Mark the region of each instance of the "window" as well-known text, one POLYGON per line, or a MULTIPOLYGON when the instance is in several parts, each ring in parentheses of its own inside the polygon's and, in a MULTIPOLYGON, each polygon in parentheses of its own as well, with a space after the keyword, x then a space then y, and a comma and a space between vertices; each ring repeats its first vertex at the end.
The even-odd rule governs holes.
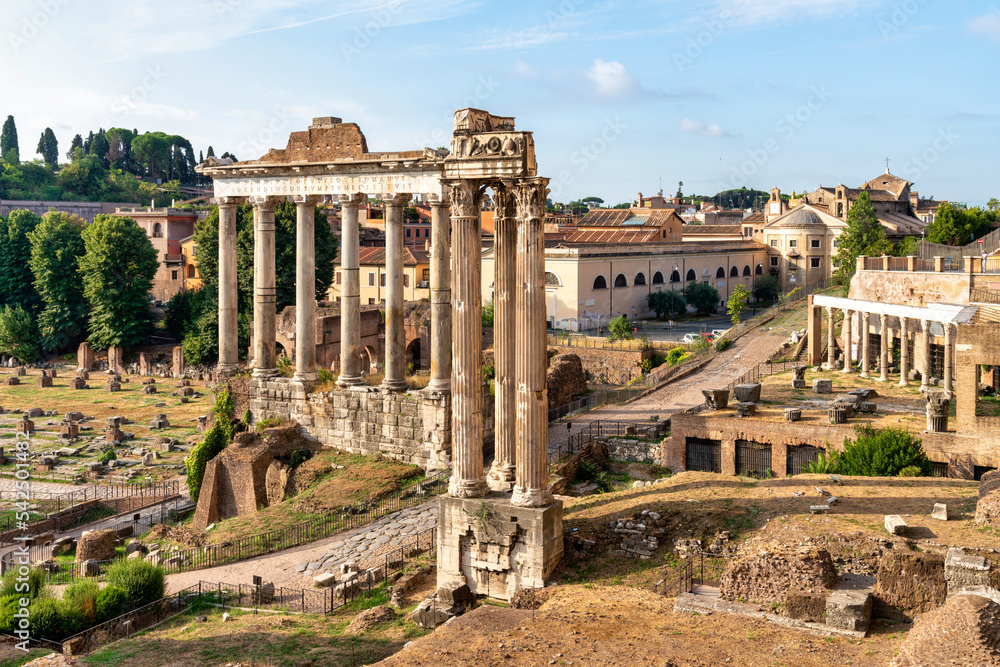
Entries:
POLYGON ((749 265, 745 265, 744 269, 743 270, 743 276, 751 276, 752 273, 749 265))
POLYGON ((777 248, 780 242, 776 239, 771 239, 770 242, 770 246, 773 247, 777 248))
POLYGON ((177 280, 178 276, 178 274, 177 270, 173 270, 171 273, 172 277, 172 280, 177 280))
POLYGON ((619 288, 628 286, 627 279, 624 274, 618 274, 615 279, 614 287, 619 288))
POLYGON ((811 239, 810 242, 810 248, 815 249, 821 248, 820 247, 820 240, 818 239, 811 239))
POLYGON ((662 272, 656 271, 653 275, 652 280, 652 284, 656 285, 657 284, 664 284, 664 278, 662 272))
POLYGON ((369 286, 375 286, 375 273, 373 272, 369 272, 368 277, 369 278, 368 283, 369 286))
POLYGON ((608 285, 606 279, 603 275, 598 275, 595 279, 593 285, 593 290, 603 289, 607 289, 608 285))
POLYGON ((817 257, 814 257, 810 258, 810 267, 813 268, 820 268, 821 266, 821 258, 817 257))
POLYGON ((380 281, 380 285, 381 287, 385 287, 386 281, 386 274, 383 273, 379 275, 380 281))
POLYGON ((555 273, 546 270, 544 277, 546 286, 561 286, 561 282, 559 278, 555 273))
POLYGON ((163 236, 162 231, 162 227, 160 223, 154 223, 152 235, 155 238, 160 238, 163 236))
POLYGON ((646 285, 646 278, 643 272, 638 272, 635 277, 633 284, 637 286, 642 285, 646 285))
POLYGON ((336 272, 336 284, 341 286, 342 282, 342 273, 343 272, 340 271, 336 272))
POLYGON ((763 273, 763 269, 762 264, 758 264, 755 268, 755 272, 754 270, 755 275, 762 275, 763 273))
POLYGON ((779 258, 777 257, 771 257, 770 260, 770 264, 773 268, 778 266, 779 258))
POLYGON ((674 269, 671 274, 670 278, 670 282, 672 283, 676 283, 681 281, 681 279, 680 274, 678 270, 674 269))
POLYGON ((796 248, 798 247, 796 239, 790 239, 789 242, 789 248, 796 248))
POLYGON ((429 281, 430 275, 430 270, 428 269, 423 269, 422 272, 422 281, 427 282, 429 281))
POLYGON ((404 231, 406 231, 406 238, 411 238, 411 230, 412 229, 408 228, 404 231))
POLYGON ((734 266, 731 267, 730 273, 730 277, 739 277, 739 271, 738 267, 734 265, 734 266))
POLYGON ((662 230, 661 232, 662 238, 666 238, 667 236, 667 230, 662 230))
POLYGON ((696 281, 697 279, 696 273, 693 269, 689 269, 687 272, 686 277, 686 281, 696 281))
POLYGON ((403 278, 403 287, 409 287, 409 274, 404 273, 403 278))
POLYGON ((424 233, 424 238, 430 238, 430 232, 431 232, 430 228, 425 228, 424 233))
POLYGON ((187 271, 187 277, 190 278, 195 278, 196 276, 196 270, 194 265, 189 265, 187 271))
POLYGON ((834 239, 833 242, 833 248, 839 248, 839 239, 834 239))

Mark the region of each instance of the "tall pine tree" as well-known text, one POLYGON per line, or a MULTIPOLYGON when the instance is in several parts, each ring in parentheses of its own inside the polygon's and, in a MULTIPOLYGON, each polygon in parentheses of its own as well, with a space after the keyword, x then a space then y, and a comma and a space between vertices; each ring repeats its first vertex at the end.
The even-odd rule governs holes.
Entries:
POLYGON ((0 156, 9 163, 14 164, 19 164, 19 146, 16 126, 13 115, 9 115, 3 125, 0 135, 0 156))
POLYGON ((73 138, 69 149, 66 155, 67 159, 74 162, 83 157, 84 152, 83 149, 83 139, 80 134, 76 134, 73 138))
POLYGON ((41 135, 36 152, 42 155, 45 162, 51 169, 56 170, 58 167, 59 154, 58 149, 58 143, 54 134, 51 128, 46 128, 41 135))

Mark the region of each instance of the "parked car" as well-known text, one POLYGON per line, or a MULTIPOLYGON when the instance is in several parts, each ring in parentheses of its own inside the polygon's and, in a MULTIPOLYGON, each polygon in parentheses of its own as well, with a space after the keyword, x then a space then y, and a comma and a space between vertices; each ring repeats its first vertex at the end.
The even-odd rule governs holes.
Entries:
POLYGON ((689 333, 684 336, 682 340, 686 343, 692 344, 698 342, 700 338, 704 337, 706 339, 710 342, 713 340, 714 336, 711 334, 704 332, 698 333, 689 333))
POLYGON ((722 330, 724 329, 716 329, 711 332, 712 337, 714 338, 718 338, 724 335, 728 332, 728 329, 722 330))

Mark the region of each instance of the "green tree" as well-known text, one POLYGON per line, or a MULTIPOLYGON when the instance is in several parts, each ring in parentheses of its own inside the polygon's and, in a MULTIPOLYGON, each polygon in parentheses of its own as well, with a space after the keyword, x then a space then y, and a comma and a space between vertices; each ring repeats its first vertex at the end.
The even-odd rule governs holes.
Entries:
POLYGON ((491 298, 490 302, 482 308, 482 326, 489 328, 494 327, 495 304, 494 300, 491 298))
POLYGON ((780 286, 776 277, 772 275, 765 275, 756 280, 753 289, 753 294, 756 299, 762 301, 773 301, 780 295, 780 286))
POLYGON ((84 154, 83 151, 83 139, 80 134, 76 134, 71 141, 70 147, 66 155, 67 159, 71 161, 76 161, 82 158, 84 154))
POLYGON ((730 296, 727 305, 727 313, 729 314, 734 325, 738 324, 750 298, 750 293, 748 289, 742 285, 737 285, 730 296))
POLYGON ((206 155, 208 157, 215 157, 215 155, 214 148, 210 145, 207 150, 206 155))
POLYGON ((695 308, 698 313, 703 315, 712 314, 716 312, 720 297, 717 289, 707 283, 695 281, 690 283, 684 288, 683 293, 685 299, 688 304, 695 308))
POLYGON ((615 318, 610 321, 608 327, 610 335, 608 339, 612 342, 618 340, 632 340, 634 337, 634 325, 623 315, 615 318))
POLYGON ((86 224, 81 218, 53 211, 46 214, 34 230, 30 234, 30 268, 34 278, 34 286, 40 297, 43 306, 37 320, 41 347, 50 352, 65 350, 75 345, 82 339, 85 332, 86 305, 78 273, 79 259, 84 253, 83 230, 86 224))
POLYGON ((993 196, 987 203, 987 208, 991 211, 995 212, 1000 211, 1000 200, 993 196))
POLYGON ((28 210, 21 209, 10 212, 5 224, 0 225, 0 232, 4 237, 0 242, 0 297, 3 303, 20 306, 31 313, 36 313, 40 305, 40 298, 34 286, 30 264, 31 246, 29 235, 41 221, 40 217, 28 210))
POLYGON ((890 427, 877 431, 868 423, 855 425, 855 441, 845 438, 843 451, 838 458, 838 471, 846 475, 871 476, 895 476, 906 467, 915 466, 925 475, 930 475, 931 465, 923 449, 921 440, 905 429, 890 427))
MULTIPOLYGON (((277 206, 275 211, 276 243, 276 305, 279 312, 288 306, 295 305, 296 238, 296 205, 292 202, 283 202, 277 206)), ((326 215, 318 207, 315 212, 315 230, 314 234, 315 256, 315 275, 316 279, 315 292, 317 300, 325 300, 334 278, 334 263, 337 257, 337 239, 333 234, 326 215)))
POLYGON ((100 200, 106 188, 106 180, 107 173, 100 159, 93 155, 86 155, 80 159, 75 161, 61 169, 57 176, 57 183, 76 199, 89 200, 100 200))
POLYGON ((675 197, 679 198, 683 197, 682 189, 683 187, 683 181, 679 181, 678 186, 677 193, 676 191, 675 197))
POLYGON ((663 291, 647 294, 647 302, 650 308, 661 318, 668 315, 682 312, 686 307, 687 303, 684 297, 680 292, 672 291, 663 291))
POLYGON ((147 175, 153 179, 159 176, 166 177, 171 164, 171 145, 165 134, 148 132, 133 139, 131 146, 136 161, 145 168, 147 175))
POLYGON ((97 349, 135 345, 145 341, 152 331, 152 318, 148 297, 158 265, 157 253, 144 232, 132 219, 103 214, 97 216, 92 224, 82 230, 85 252, 79 261, 79 271, 82 278, 84 295, 91 307, 88 340, 97 349))
POLYGON ((23 362, 29 363, 37 360, 39 349, 37 343, 37 329, 31 314, 19 305, 12 306, 8 305, 0 308, 0 352, 11 355, 23 362))
POLYGON ((860 255, 870 256, 879 256, 889 251, 890 245, 886 240, 884 228, 876 215, 867 192, 862 191, 848 211, 846 218, 846 226, 839 238, 839 250, 836 257, 839 267, 834 275, 838 283, 847 285, 856 271, 857 259, 860 255))
POLYGON ((58 149, 58 143, 54 134, 51 128, 46 128, 42 133, 40 137, 36 152, 42 155, 44 161, 51 169, 56 170, 58 167, 59 154, 58 149))
POLYGON ((0 132, 0 156, 6 161, 12 164, 18 164, 20 161, 17 131, 15 121, 13 115, 8 116, 2 127, 2 132, 0 132))
POLYGON ((595 196, 589 196, 581 199, 580 201, 588 204, 590 203, 603 204, 604 200, 602 198, 595 196))
POLYGON ((890 254, 900 257, 913 256, 917 255, 919 251, 920 238, 914 236, 910 236, 902 239, 893 245, 890 254))
POLYGON ((89 150, 89 154, 98 158, 101 162, 102 167, 106 169, 110 166, 108 155, 110 147, 105 131, 102 127, 95 136, 90 145, 89 150))
POLYGON ((965 245, 986 234, 996 220, 998 215, 996 211, 976 207, 971 209, 963 209, 946 202, 940 205, 933 222, 927 226, 927 241, 956 246, 965 245))

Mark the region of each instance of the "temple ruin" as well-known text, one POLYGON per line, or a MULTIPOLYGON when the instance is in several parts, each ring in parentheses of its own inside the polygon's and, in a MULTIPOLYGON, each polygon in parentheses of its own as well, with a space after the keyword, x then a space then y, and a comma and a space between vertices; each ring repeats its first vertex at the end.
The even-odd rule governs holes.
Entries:
POLYGON ((254 211, 254 314, 250 406, 255 419, 277 415, 293 418, 324 444, 344 450, 386 454, 431 469, 452 467, 448 496, 440 499, 438 582, 465 581, 474 592, 508 600, 519 587, 541 587, 562 556, 562 506, 548 491, 544 219, 548 179, 538 177, 532 133, 515 130, 514 120, 474 109, 456 110, 450 151, 369 152, 360 128, 333 118, 317 118, 306 132, 293 132, 285 150, 272 150, 260 160, 225 164, 212 158, 197 170, 212 177, 219 210, 219 373, 223 377, 237 367, 236 217, 238 204, 251 203, 254 211), (403 291, 403 207, 418 193, 432 204, 431 301, 431 381, 424 391, 407 391, 403 291), (342 209, 342 292, 339 378, 335 390, 316 393, 316 322, 314 234, 314 205, 334 197, 342 209), (363 380, 359 293, 358 205, 372 194, 385 203, 386 271, 384 381, 376 388, 363 380), (495 461, 487 474, 483 455, 484 403, 481 367, 481 204, 488 188, 496 205, 495 318, 495 461), (281 378, 277 369, 275 293, 275 206, 288 198, 297 203, 295 343, 295 375, 281 378))

